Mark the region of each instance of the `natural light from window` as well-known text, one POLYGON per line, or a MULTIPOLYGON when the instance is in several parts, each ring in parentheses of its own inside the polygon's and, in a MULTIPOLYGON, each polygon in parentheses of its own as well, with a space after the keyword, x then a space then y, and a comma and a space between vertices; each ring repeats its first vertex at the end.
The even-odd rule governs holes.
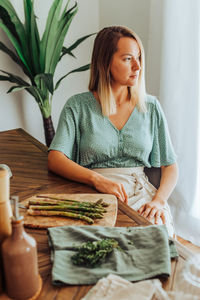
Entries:
MULTIPOLYGON (((197 139, 198 139, 197 146, 197 154, 198 152, 197 159, 197 172, 196 187, 195 200, 192 207, 192 215, 197 218, 200 219, 200 121, 198 118, 198 122, 197 139)), ((200 73, 199 75, 199 87, 198 93, 199 97, 198 106, 199 116, 200 114, 200 73)), ((199 58, 199 71, 200 69, 200 56, 199 58)), ((200 44, 200 42, 198 43, 200 44)), ((199 46, 200 49, 200 45, 199 46)))

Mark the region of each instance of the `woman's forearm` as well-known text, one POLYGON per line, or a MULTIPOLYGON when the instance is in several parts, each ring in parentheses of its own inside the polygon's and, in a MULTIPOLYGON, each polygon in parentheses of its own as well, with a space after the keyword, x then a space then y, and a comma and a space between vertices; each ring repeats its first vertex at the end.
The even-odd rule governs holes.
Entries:
POLYGON ((128 199, 126 192, 123 185, 115 182, 107 178, 96 172, 83 167, 66 157, 62 152, 58 151, 50 150, 48 157, 48 169, 53 172, 61 176, 71 180, 87 184, 93 187, 97 190, 102 193, 111 194, 115 195, 120 201, 127 203, 128 199))
POLYGON ((176 185, 178 177, 178 167, 176 163, 168 166, 162 166, 161 169, 161 178, 160 185, 155 196, 154 196, 153 200, 159 201, 161 204, 165 204, 170 196, 173 190, 176 185))
POLYGON ((93 186, 94 178, 97 174, 91 170, 90 170, 79 165, 68 158, 61 152, 59 151, 51 150, 48 155, 48 169, 53 172, 57 174, 70 180, 76 181, 87 184, 91 186, 93 186))

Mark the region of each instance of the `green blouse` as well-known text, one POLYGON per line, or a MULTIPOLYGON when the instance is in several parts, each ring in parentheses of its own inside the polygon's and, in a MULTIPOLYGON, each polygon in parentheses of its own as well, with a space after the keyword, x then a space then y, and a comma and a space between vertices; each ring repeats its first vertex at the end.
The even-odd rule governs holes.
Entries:
POLYGON ((68 158, 85 167, 90 168, 112 168, 146 166, 149 167, 158 167, 175 163, 176 158, 170 138, 167 123, 164 114, 158 101, 154 96, 147 95, 146 100, 148 113, 141 113, 136 106, 123 128, 119 130, 112 124, 108 117, 102 115, 100 105, 91 92, 85 92, 71 97, 66 103, 61 113, 56 133, 54 138, 50 146, 49 150, 57 150, 63 152, 68 158))

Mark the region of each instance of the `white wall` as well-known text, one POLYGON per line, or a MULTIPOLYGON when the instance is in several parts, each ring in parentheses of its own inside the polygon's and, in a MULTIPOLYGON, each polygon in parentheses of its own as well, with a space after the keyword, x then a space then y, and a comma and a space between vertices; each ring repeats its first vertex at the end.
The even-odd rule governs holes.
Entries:
POLYGON ((100 28, 113 25, 123 25, 128 27, 137 33, 141 39, 146 53, 148 46, 148 36, 149 16, 151 0, 100 0, 100 28))
POLYGON ((162 38, 163 30, 163 18, 164 4, 165 2, 161 0, 150 0, 149 20, 148 39, 148 47, 146 53, 146 84, 147 92, 154 95, 159 96, 160 94, 160 81, 162 54, 163 50, 162 45, 163 36, 162 38))
MULTIPOLYGON (((25 91, 17 92, 9 94, 6 93, 12 83, 0 81, 0 92, 1 96, 0 101, 0 131, 21 127, 23 128, 29 133, 44 143, 44 138, 42 117, 38 107, 33 97, 32 97, 25 91)), ((99 27, 99 2, 92 0, 77 0, 79 9, 77 14, 72 22, 64 45, 69 46, 80 37, 93 32, 97 32, 99 27), (88 16, 89 9, 91 13, 89 17, 88 16)), ((67 99, 73 94, 86 90, 88 83, 88 75, 89 71, 85 72, 72 74, 63 81, 54 95, 53 99, 52 118, 56 129, 59 116, 62 108, 67 99)), ((89 63, 91 58, 91 54, 94 37, 91 37, 81 44, 74 52, 78 59, 64 57, 56 69, 55 82, 62 76, 71 70, 85 64, 89 63)), ((47 16, 52 0, 47 0, 43 1, 35 1, 35 11, 38 18, 38 24, 39 30, 42 34, 44 28, 47 16)), ((23 74, 15 63, 11 61, 9 57, 0 51, 0 69, 11 72, 18 75, 23 76, 23 74)), ((21 18, 23 18, 23 1, 15 0, 11 0, 14 6, 21 18)), ((4 41, 7 45, 11 45, 2 31, 0 31, 0 40, 4 41)))

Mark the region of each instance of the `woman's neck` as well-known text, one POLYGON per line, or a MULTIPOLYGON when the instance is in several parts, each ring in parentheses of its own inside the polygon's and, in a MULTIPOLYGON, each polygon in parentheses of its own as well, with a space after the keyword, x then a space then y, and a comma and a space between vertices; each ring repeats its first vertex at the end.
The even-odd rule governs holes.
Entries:
POLYGON ((110 87, 112 88, 112 92, 115 99, 117 105, 119 106, 128 100, 129 100, 128 93, 128 88, 125 86, 117 86, 119 87, 115 86, 110 87))

